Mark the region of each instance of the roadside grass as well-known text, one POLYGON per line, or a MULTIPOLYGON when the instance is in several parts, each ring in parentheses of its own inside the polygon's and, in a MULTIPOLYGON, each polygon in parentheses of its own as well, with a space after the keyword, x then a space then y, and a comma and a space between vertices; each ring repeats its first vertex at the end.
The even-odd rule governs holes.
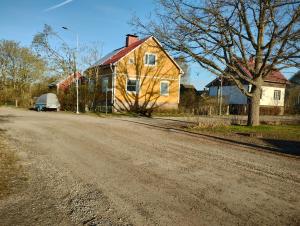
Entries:
POLYGON ((2 131, 0 129, 0 199, 4 198, 13 193, 26 179, 27 181, 26 177, 22 176, 22 168, 18 163, 18 159, 16 155, 8 145, 2 131))
POLYGON ((230 126, 208 127, 204 128, 200 127, 195 127, 191 128, 191 130, 196 132, 197 131, 201 132, 214 133, 222 135, 230 136, 233 135, 241 135, 253 137, 263 138, 267 138, 281 140, 300 141, 300 125, 263 125, 252 127, 241 125, 230 125, 230 126))
POLYGON ((82 114, 93 116, 96 116, 105 118, 110 117, 140 117, 140 115, 136 113, 130 112, 114 112, 112 113, 108 112, 107 114, 104 112, 86 112, 82 114))
POLYGON ((172 112, 166 111, 164 112, 154 112, 152 113, 152 117, 191 117, 195 115, 191 114, 182 112, 172 112))

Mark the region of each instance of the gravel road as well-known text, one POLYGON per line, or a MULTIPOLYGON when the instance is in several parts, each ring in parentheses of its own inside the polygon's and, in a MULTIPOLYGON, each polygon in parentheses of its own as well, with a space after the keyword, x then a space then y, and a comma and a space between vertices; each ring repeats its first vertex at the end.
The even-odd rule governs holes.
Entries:
POLYGON ((282 156, 231 145, 162 128, 148 126, 121 118, 103 118, 65 113, 28 111, 1 107, 0 112, 0 130, 4 130, 19 159, 19 163, 28 178, 21 183, 18 191, 6 198, 0 200, 0 225, 300 225, 300 165, 299 157, 282 156))

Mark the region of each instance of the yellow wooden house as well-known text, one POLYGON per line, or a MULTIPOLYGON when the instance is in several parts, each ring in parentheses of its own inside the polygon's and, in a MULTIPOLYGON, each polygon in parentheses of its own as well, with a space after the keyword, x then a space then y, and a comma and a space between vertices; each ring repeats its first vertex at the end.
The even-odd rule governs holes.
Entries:
POLYGON ((96 105, 103 106, 107 103, 111 106, 113 110, 124 111, 128 111, 136 109, 143 110, 162 108, 167 109, 177 109, 180 97, 180 79, 183 71, 175 61, 164 49, 158 40, 152 36, 140 40, 136 35, 127 35, 126 38, 125 46, 113 51, 102 58, 92 66, 86 70, 87 76, 94 79, 99 91, 96 105))

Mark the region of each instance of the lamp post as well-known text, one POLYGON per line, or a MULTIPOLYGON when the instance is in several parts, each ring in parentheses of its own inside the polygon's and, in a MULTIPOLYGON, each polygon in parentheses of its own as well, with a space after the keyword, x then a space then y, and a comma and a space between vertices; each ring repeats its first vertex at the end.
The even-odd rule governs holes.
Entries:
POLYGON ((77 71, 77 63, 76 61, 78 56, 79 40, 78 33, 73 31, 74 30, 71 30, 67 27, 63 26, 62 29, 70 31, 70 32, 75 34, 76 36, 76 50, 75 63, 75 67, 74 76, 76 80, 76 114, 79 114, 79 91, 78 93, 79 85, 78 76, 76 75, 77 71))

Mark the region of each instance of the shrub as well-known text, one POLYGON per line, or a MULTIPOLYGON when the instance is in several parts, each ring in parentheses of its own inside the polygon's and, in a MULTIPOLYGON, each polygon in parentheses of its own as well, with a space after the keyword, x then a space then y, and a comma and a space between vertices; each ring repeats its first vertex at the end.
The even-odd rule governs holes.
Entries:
POLYGON ((231 124, 230 120, 222 118, 218 118, 200 117, 196 117, 195 119, 197 123, 197 127, 204 128, 208 128, 225 127, 230 126, 231 124))

